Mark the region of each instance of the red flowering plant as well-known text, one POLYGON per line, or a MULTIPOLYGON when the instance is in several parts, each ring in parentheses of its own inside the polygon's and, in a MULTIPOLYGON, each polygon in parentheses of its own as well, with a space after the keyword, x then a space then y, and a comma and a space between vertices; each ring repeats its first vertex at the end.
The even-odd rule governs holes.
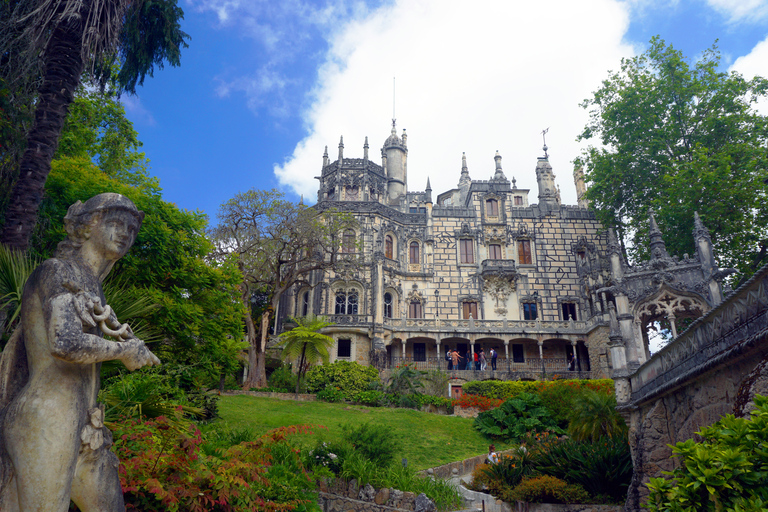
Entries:
POLYGON ((128 420, 113 424, 115 441, 114 449, 121 462, 119 470, 127 511, 157 512, 260 511, 275 511, 306 510, 315 500, 312 481, 304 469, 298 452, 286 442, 290 434, 310 432, 307 426, 285 427, 271 431, 255 441, 242 443, 229 448, 221 457, 205 456, 200 453, 201 434, 195 425, 178 417, 174 419, 159 417, 151 420, 128 420))
POLYGON ((487 398, 481 395, 463 394, 462 396, 456 399, 452 400, 452 404, 454 407, 475 408, 482 412, 498 407, 504 402, 500 399, 487 398))

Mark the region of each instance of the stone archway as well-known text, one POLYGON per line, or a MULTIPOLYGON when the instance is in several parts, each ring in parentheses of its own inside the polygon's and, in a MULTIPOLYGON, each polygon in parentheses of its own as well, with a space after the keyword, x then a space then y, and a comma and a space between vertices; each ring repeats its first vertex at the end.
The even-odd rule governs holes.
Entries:
POLYGON ((679 322, 688 319, 696 319, 707 313, 711 308, 704 298, 695 294, 680 292, 667 286, 662 286, 656 293, 635 306, 634 318, 636 333, 636 339, 642 339, 646 357, 650 357, 648 331, 654 323, 659 322, 668 327, 674 340, 680 332, 684 331, 687 326, 680 326, 679 322))

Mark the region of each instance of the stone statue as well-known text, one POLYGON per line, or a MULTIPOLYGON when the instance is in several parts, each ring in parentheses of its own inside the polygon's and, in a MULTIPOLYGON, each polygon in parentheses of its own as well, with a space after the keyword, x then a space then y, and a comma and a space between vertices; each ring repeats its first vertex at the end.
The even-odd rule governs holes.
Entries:
POLYGON ((120 359, 129 370, 161 363, 126 324, 121 325, 105 301, 101 284, 117 260, 125 255, 134 242, 144 216, 129 199, 119 194, 105 193, 71 206, 64 220, 68 237, 58 245, 56 257, 45 261, 30 275, 23 292, 20 324, 3 352, 0 362, 0 509, 4 512, 67 512, 71 499, 82 512, 124 512, 125 508, 118 473, 118 458, 110 451, 112 434, 103 424, 103 407, 97 404, 101 362, 120 359), (108 334, 119 341, 104 340, 101 334, 108 334))

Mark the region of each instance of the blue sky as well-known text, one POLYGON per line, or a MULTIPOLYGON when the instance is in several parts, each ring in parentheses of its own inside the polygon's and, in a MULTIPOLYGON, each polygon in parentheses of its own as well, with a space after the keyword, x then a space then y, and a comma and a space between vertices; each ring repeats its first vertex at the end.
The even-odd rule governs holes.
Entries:
POLYGON ((157 71, 134 96, 122 98, 167 200, 183 208, 206 212, 214 223, 218 206, 239 192, 254 188, 278 188, 296 200, 301 194, 311 203, 315 201, 324 145, 333 161, 338 155, 339 136, 344 135, 344 157, 362 157, 364 138, 369 137, 371 159, 378 159, 380 147, 389 134, 393 112, 393 76, 398 132, 407 128, 409 190, 423 190, 428 176, 435 194, 457 186, 464 151, 472 179, 490 179, 494 170, 494 153, 500 151, 505 175, 516 178, 518 187, 536 189, 534 165, 541 153, 541 131, 548 127, 547 144, 564 203, 576 204, 571 162, 581 151, 575 139, 588 116, 578 105, 626 58, 642 52, 652 36, 658 35, 693 59, 717 39, 724 69, 735 69, 747 76, 768 76, 768 0, 628 0, 540 0, 531 3, 514 0, 395 0, 385 1, 323 0, 178 0, 185 13, 183 28, 191 37, 189 48, 183 50, 180 67, 157 71))

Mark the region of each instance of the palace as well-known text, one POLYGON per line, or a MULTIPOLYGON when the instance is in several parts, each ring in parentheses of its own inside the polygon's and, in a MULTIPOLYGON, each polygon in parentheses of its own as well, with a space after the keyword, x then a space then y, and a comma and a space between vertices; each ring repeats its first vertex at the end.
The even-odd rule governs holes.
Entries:
MULTIPOLYGON (((718 275, 713 277, 713 256, 706 240, 699 245, 704 254, 679 260, 657 251, 664 271, 673 276, 662 283, 651 282, 659 268, 644 268, 636 277, 621 255, 614 235, 599 224, 584 198, 586 189, 580 168, 573 172, 579 205, 562 205, 545 147, 535 166, 538 188, 533 204, 529 189, 518 189, 514 178, 510 181, 502 170, 501 156, 496 152, 490 180, 472 180, 464 156, 457 186, 434 197, 428 179, 424 191, 409 191, 407 177, 407 135, 397 135, 394 120, 391 133, 382 146, 380 164, 369 159, 369 144, 366 136, 362 158, 345 158, 342 137, 336 161, 331 161, 325 148, 316 208, 349 212, 358 220, 357 228, 341 234, 340 251, 356 255, 362 264, 315 276, 282 297, 280 316, 318 314, 327 316, 335 325, 326 330, 336 341, 331 360, 350 360, 384 369, 411 362, 421 369, 451 369, 457 381, 482 378, 529 379, 555 375, 594 378, 620 376, 649 358, 646 328, 650 322, 679 318, 699 315, 721 300, 718 275), (446 351, 455 348, 462 357, 494 348, 499 355, 494 372, 489 358, 487 372, 470 374, 463 360, 457 372, 446 360, 446 351), (661 304, 661 292, 676 295, 677 306, 649 309, 649 303, 661 304), (641 322, 633 307, 637 304, 645 307, 641 322), (666 286, 678 279, 685 287, 666 286)), ((660 233, 652 234, 652 243, 664 245, 660 233)))

